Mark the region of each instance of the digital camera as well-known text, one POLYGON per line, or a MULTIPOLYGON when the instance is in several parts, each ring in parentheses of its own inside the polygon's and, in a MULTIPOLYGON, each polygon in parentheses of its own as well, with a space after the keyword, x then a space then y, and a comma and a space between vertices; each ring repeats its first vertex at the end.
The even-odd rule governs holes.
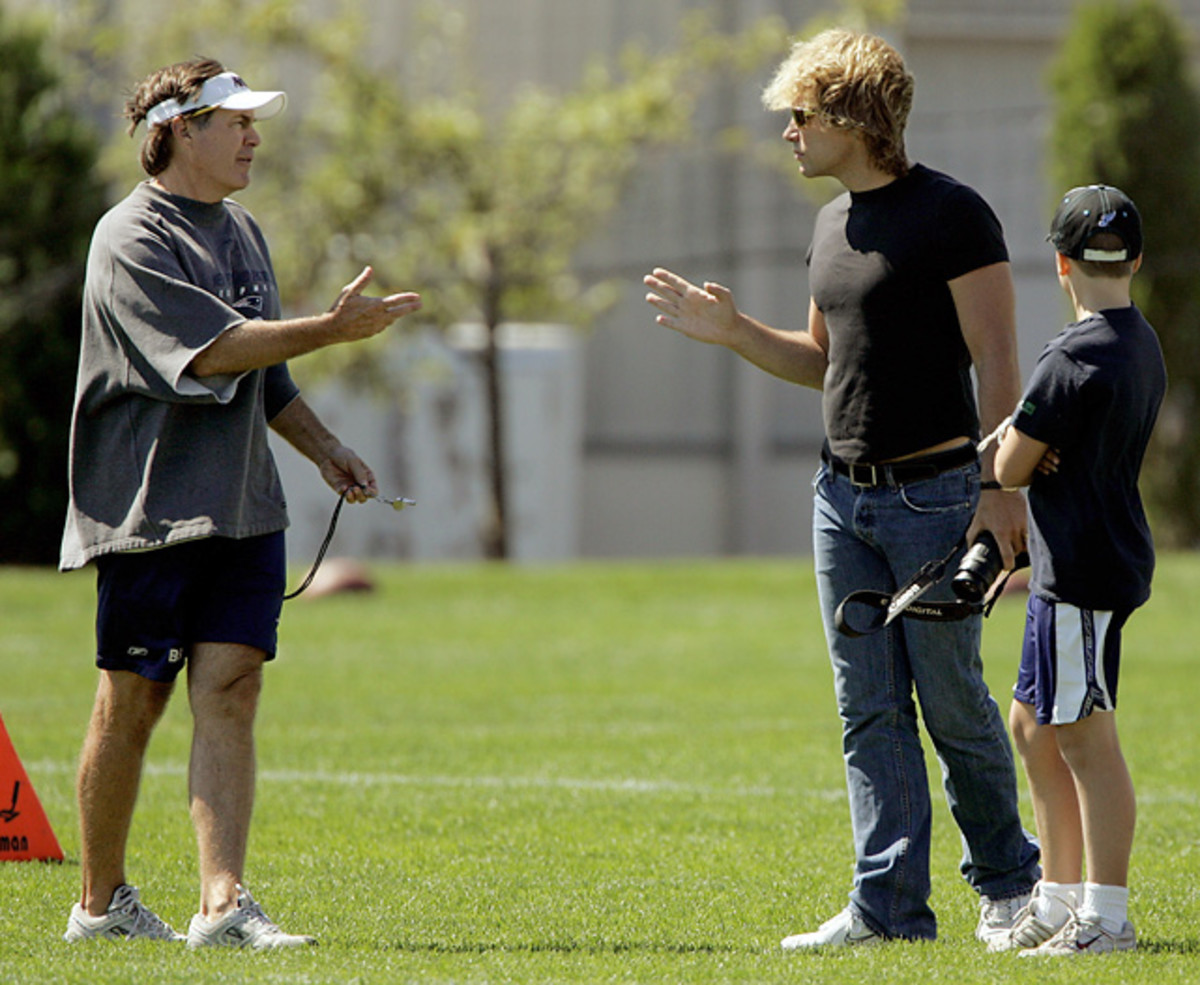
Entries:
MULTIPOLYGON (((952 590, 958 598, 971 603, 981 602, 1003 569, 1003 557, 994 536, 986 529, 978 536, 964 556, 951 582, 952 590)), ((1015 557, 1014 569, 1026 566, 1030 563, 1028 553, 1022 552, 1015 557)))

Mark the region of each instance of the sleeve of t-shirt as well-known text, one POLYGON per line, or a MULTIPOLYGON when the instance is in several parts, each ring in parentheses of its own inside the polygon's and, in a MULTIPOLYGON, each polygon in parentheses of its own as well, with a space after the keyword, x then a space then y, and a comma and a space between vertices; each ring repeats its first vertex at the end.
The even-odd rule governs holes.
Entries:
POLYGON ((287 363, 281 363, 265 369, 263 396, 265 416, 269 423, 299 395, 299 387, 293 382, 287 363))
POLYGON ((1028 383, 1020 404, 1013 416, 1012 425, 1024 434, 1057 449, 1070 448, 1079 425, 1083 402, 1081 393, 1084 381, 1078 366, 1059 349, 1051 347, 1042 353, 1028 383))
POLYGON ((944 279, 950 281, 973 271, 993 264, 1007 261, 1009 257, 1000 220, 990 206, 977 192, 965 185, 956 185, 946 196, 942 204, 937 234, 944 279))
POLYGON ((198 378, 186 372, 193 358, 227 330, 246 321, 242 315, 214 295, 189 281, 166 232, 154 227, 141 227, 117 249, 111 240, 103 243, 91 259, 89 278, 98 283, 91 313, 103 323, 107 333, 117 340, 127 362, 125 388, 164 400, 228 403, 232 399, 243 374, 198 378))

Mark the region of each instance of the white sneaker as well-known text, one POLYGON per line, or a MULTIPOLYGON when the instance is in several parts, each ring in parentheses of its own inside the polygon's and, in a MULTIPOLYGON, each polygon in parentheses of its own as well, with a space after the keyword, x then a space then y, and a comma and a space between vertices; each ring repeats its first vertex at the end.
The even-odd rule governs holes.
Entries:
POLYGON ((140 902, 138 889, 129 885, 120 885, 115 891, 105 914, 98 917, 90 916, 79 902, 73 906, 63 938, 68 942, 75 942, 87 939, 130 939, 139 938, 173 942, 181 942, 186 939, 140 902))
POLYGON ((821 925, 817 931, 789 936, 780 943, 784 951, 792 951, 827 946, 844 946, 874 944, 883 942, 886 938, 872 930, 852 907, 847 906, 843 911, 821 925))
POLYGON ((1073 912, 1064 906, 1056 908, 1065 911, 1061 921, 1048 920, 1035 914, 1035 903, 1041 893, 1036 886, 1033 895, 1028 903, 1017 913, 1012 926, 1008 931, 993 937, 988 943, 988 951, 998 952, 1036 948, 1047 941, 1062 929, 1071 918, 1073 912))
POLYGON ((1069 956, 1131 950, 1136 949, 1136 934, 1132 924, 1126 920, 1116 934, 1105 929, 1098 920, 1082 919, 1076 915, 1055 935, 1038 947, 1021 951, 1018 957, 1043 956, 1069 956))
POLYGON ((214 946, 221 947, 248 947, 255 950, 266 950, 314 945, 318 942, 312 936, 287 934, 269 919, 247 890, 239 884, 236 906, 213 923, 198 913, 191 920, 187 937, 188 947, 195 948, 214 946))
POLYGON ((975 937, 990 946, 993 942, 1006 937, 1013 927, 1020 913, 1031 901, 1032 893, 1028 892, 1017 896, 1001 899, 995 899, 985 896, 981 898, 980 913, 975 932, 975 937))

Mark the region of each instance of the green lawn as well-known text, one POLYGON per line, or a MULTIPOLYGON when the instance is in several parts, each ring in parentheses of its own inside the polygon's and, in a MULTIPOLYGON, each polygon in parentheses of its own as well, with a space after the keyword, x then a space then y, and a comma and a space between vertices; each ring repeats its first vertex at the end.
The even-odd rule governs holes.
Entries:
MULTIPOLYGON (((60 937, 80 879, 72 774, 96 679, 91 662, 92 576, 0 568, 0 711, 67 855, 65 865, 0 864, 0 982, 684 982, 991 983, 1026 975, 1042 982, 1191 983, 1200 980, 1200 751, 1197 741, 1200 557, 1163 557, 1154 598, 1127 628, 1120 724, 1140 801, 1131 910, 1144 946, 1133 954, 1036 964, 986 952, 972 938, 977 901, 957 874, 958 836, 942 803, 935 814, 934 901, 942 928, 938 943, 791 956, 777 950, 782 935, 815 927, 843 906, 852 864, 836 716, 808 561, 599 564, 537 567, 379 566, 377 592, 287 604, 279 660, 269 667, 258 734, 260 781, 247 882, 284 929, 319 934, 320 948, 282 954, 200 953, 145 943, 65 946, 60 937)), ((131 844, 130 875, 153 908, 180 928, 196 908, 195 866, 184 784, 190 721, 181 691, 153 743, 131 844)), ((1005 707, 1018 656, 1024 606, 1010 598, 989 619, 984 638, 990 684, 1005 707)))

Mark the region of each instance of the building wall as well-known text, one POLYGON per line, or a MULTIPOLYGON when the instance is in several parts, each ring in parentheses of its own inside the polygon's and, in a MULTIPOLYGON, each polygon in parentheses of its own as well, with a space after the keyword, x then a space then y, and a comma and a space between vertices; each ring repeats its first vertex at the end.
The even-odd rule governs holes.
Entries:
MULTIPOLYGON (((816 209, 832 189, 797 176, 780 134, 784 120, 761 109, 759 95, 771 72, 767 66, 759 77, 730 81, 703 104, 698 137, 689 147, 653 155, 640 169, 616 215, 583 250, 578 263, 586 277, 617 279, 626 285, 620 301, 591 328, 581 344, 582 414, 578 492, 572 524, 579 554, 590 557, 737 554, 798 554, 809 550, 810 489, 822 435, 819 394, 770 378, 722 350, 695 344, 655 325, 641 286, 641 275, 660 263, 696 280, 715 279, 732 289, 741 308, 776 326, 802 329, 808 296, 804 258, 816 209), (708 152, 720 130, 734 124, 747 128, 778 166, 708 152)), ((1017 284, 1021 365, 1027 375, 1043 341, 1066 315, 1043 236, 1056 191, 1047 186, 1045 150, 1051 112, 1045 80, 1076 0, 909 0, 905 19, 883 32, 901 49, 918 81, 908 136, 909 156, 976 186, 993 205, 1005 226, 1017 284)), ((674 47, 683 14, 704 7, 727 29, 739 29, 766 15, 781 15, 796 32, 836 5, 817 0, 444 0, 441 6, 462 12, 462 27, 473 40, 474 69, 499 99, 524 84, 571 87, 590 58, 611 57, 633 41, 653 51, 674 47)), ((373 0, 380 49, 410 35, 418 0, 373 0)), ((1200 28, 1200 0, 1183 0, 1175 5, 1189 24, 1200 28)), ((40 0, 67 11, 71 0, 40 0)))
MULTIPOLYGON (((802 177, 781 178, 744 163, 719 167, 696 164, 684 154, 644 174, 596 262, 628 274, 628 295, 591 335, 586 351, 587 393, 581 548, 585 555, 754 553, 793 554, 810 550, 810 485, 822 434, 818 395, 749 369, 732 355, 691 343, 655 327, 636 282, 640 272, 659 262, 695 279, 715 279, 732 288, 741 308, 781 327, 802 327, 808 285, 803 260, 817 203, 802 177), (640 512, 616 517, 608 491, 617 488, 648 490, 640 512)), ((1070 0, 910 0, 904 23, 883 32, 900 48, 918 82, 908 133, 909 157, 957 176, 985 194, 1005 225, 1017 287, 1020 361, 1027 376, 1044 340, 1061 326, 1067 313, 1044 238, 1055 195, 1046 178, 1046 140, 1052 117, 1046 76, 1068 24, 1070 0)), ((760 110, 753 99, 765 78, 752 80, 730 100, 738 120, 768 133, 781 125, 760 110)), ((776 4, 796 26, 804 23, 817 4, 776 4)), ((1200 2, 1177 5, 1190 24, 1200 24, 1200 2)))

